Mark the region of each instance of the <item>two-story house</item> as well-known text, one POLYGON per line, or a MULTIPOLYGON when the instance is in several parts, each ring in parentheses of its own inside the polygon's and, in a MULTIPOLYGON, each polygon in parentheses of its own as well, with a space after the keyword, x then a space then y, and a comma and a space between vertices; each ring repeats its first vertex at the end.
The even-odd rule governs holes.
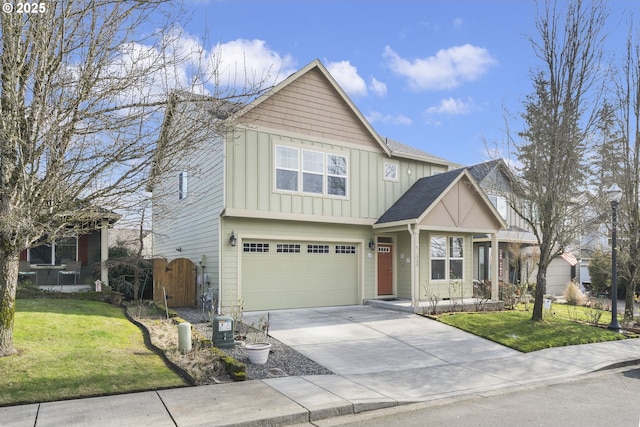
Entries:
MULTIPOLYGON (((170 261, 179 258, 190 259, 197 270, 195 282, 181 285, 194 287, 195 299, 210 287, 222 310, 243 301, 246 311, 336 305, 362 304, 367 299, 397 298, 408 299, 416 306, 432 297, 449 298, 453 281, 467 298, 473 291, 474 235, 486 235, 497 248, 498 231, 508 226, 467 169, 452 170, 452 163, 380 136, 320 62, 315 60, 227 119, 234 125, 226 135, 214 137, 176 161, 177 168, 167 168, 153 188, 154 216, 153 255, 170 261)), ((494 256, 492 299, 497 299, 498 259, 494 256)))

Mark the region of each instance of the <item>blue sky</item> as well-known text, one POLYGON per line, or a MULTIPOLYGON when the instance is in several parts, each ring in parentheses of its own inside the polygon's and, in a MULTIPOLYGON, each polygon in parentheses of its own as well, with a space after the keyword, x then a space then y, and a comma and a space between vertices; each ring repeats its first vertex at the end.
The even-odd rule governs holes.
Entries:
MULTIPOLYGON (((517 116, 523 99, 531 91, 530 70, 539 65, 526 36, 535 36, 535 2, 522 0, 480 1, 423 1, 307 0, 303 1, 187 0, 185 6, 188 19, 183 25, 183 37, 219 60, 223 71, 245 62, 258 76, 271 66, 271 79, 280 80, 317 58, 321 60, 378 132, 382 135, 461 164, 473 164, 489 159, 488 149, 503 148, 506 111, 517 116)), ((633 13, 640 16, 640 2, 633 0, 613 0, 609 3, 611 14, 608 29, 608 55, 621 54, 627 34, 625 19, 633 13)), ((509 118, 510 129, 518 130, 520 125, 509 118)))

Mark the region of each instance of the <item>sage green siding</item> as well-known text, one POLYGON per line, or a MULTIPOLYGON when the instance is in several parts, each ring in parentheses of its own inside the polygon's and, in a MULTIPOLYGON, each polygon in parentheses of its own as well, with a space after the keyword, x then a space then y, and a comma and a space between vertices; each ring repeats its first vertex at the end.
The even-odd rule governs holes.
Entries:
POLYGON ((272 214, 309 215, 331 217, 345 221, 352 219, 365 219, 376 220, 419 178, 431 175, 434 170, 442 170, 443 165, 434 165, 424 162, 399 158, 390 159, 381 149, 377 150, 368 147, 336 141, 320 140, 316 138, 290 135, 275 131, 244 128, 237 131, 227 144, 226 166, 228 171, 227 190, 227 208, 242 211, 254 211, 272 214), (275 189, 275 145, 279 145, 347 156, 348 162, 347 196, 343 197, 279 191, 275 189), (383 178, 384 161, 390 161, 398 165, 398 181, 390 181, 383 178))
MULTIPOLYGON (((371 234, 371 227, 361 226, 268 220, 222 217, 222 242, 221 303, 222 311, 226 312, 241 299, 245 300, 246 310, 260 310, 268 307, 255 302, 255 297, 268 289, 272 289, 279 299, 271 309, 299 306, 312 306, 331 305, 339 303, 361 304, 363 299, 375 297, 374 276, 375 259, 368 245, 371 234), (292 276, 300 278, 301 285, 306 285, 305 281, 316 281, 307 288, 317 290, 321 285, 321 281, 332 275, 336 277, 349 277, 351 281, 348 286, 342 286, 343 290, 349 287, 356 290, 356 294, 347 295, 348 290, 340 297, 332 299, 332 295, 321 295, 317 298, 298 292, 286 293, 286 289, 298 289, 293 282, 283 283, 278 281, 278 265, 261 262, 252 263, 248 266, 243 265, 243 246, 244 242, 297 243, 305 245, 309 243, 330 243, 333 251, 334 244, 357 245, 355 277, 350 262, 346 261, 341 264, 330 265, 327 272, 326 263, 317 272, 325 277, 319 278, 311 277, 316 267, 305 254, 299 258, 300 264, 288 269, 292 276), (263 273, 264 285, 261 290, 254 288, 249 290, 249 295, 244 295, 245 281, 253 279, 263 273), (238 239, 237 244, 234 248, 228 244, 228 237, 233 230, 238 239), (304 274, 304 268, 309 268, 308 274, 304 274)), ((351 254, 341 259, 353 259, 351 254)), ((331 289, 332 284, 327 282, 327 289, 331 289)), ((276 250, 271 246, 270 251, 276 250)))

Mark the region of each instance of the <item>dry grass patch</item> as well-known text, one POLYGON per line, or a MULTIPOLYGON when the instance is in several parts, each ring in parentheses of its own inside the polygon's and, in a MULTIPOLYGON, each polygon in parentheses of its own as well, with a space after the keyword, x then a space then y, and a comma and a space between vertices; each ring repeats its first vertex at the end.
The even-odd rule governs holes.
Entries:
POLYGON ((198 385, 212 384, 230 381, 219 351, 209 345, 194 339, 193 348, 190 352, 183 354, 178 350, 178 328, 173 320, 168 319, 153 306, 143 305, 128 306, 128 313, 135 320, 143 325, 148 330, 152 344, 161 350, 170 361, 188 374, 194 381, 198 385))

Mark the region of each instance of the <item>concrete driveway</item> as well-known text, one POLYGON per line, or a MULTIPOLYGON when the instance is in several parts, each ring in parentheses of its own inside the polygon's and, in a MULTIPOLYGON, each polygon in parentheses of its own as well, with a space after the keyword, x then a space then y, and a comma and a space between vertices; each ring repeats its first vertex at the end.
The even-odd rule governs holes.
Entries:
MULTIPOLYGON (((368 306, 343 306, 270 311, 270 335, 332 371, 355 388, 347 392, 351 395, 374 391, 397 401, 417 401, 429 396, 459 391, 462 387, 466 389, 502 387, 506 384, 503 379, 484 370, 469 368, 476 364, 511 359, 521 353, 427 318, 408 313, 389 310, 368 306), (449 383, 447 387, 442 387, 443 383, 449 383)), ((326 388, 330 379, 317 376, 305 379, 326 388)), ((245 320, 254 320, 260 317, 264 312, 245 313, 245 320)), ((268 380, 272 386, 279 382, 268 380)))
MULTIPOLYGON (((412 314, 366 306, 331 307, 270 311, 270 335, 339 375, 368 374, 454 364, 512 356, 521 353, 433 320, 412 314)), ((244 316, 250 320, 256 313, 249 313, 244 316)))

